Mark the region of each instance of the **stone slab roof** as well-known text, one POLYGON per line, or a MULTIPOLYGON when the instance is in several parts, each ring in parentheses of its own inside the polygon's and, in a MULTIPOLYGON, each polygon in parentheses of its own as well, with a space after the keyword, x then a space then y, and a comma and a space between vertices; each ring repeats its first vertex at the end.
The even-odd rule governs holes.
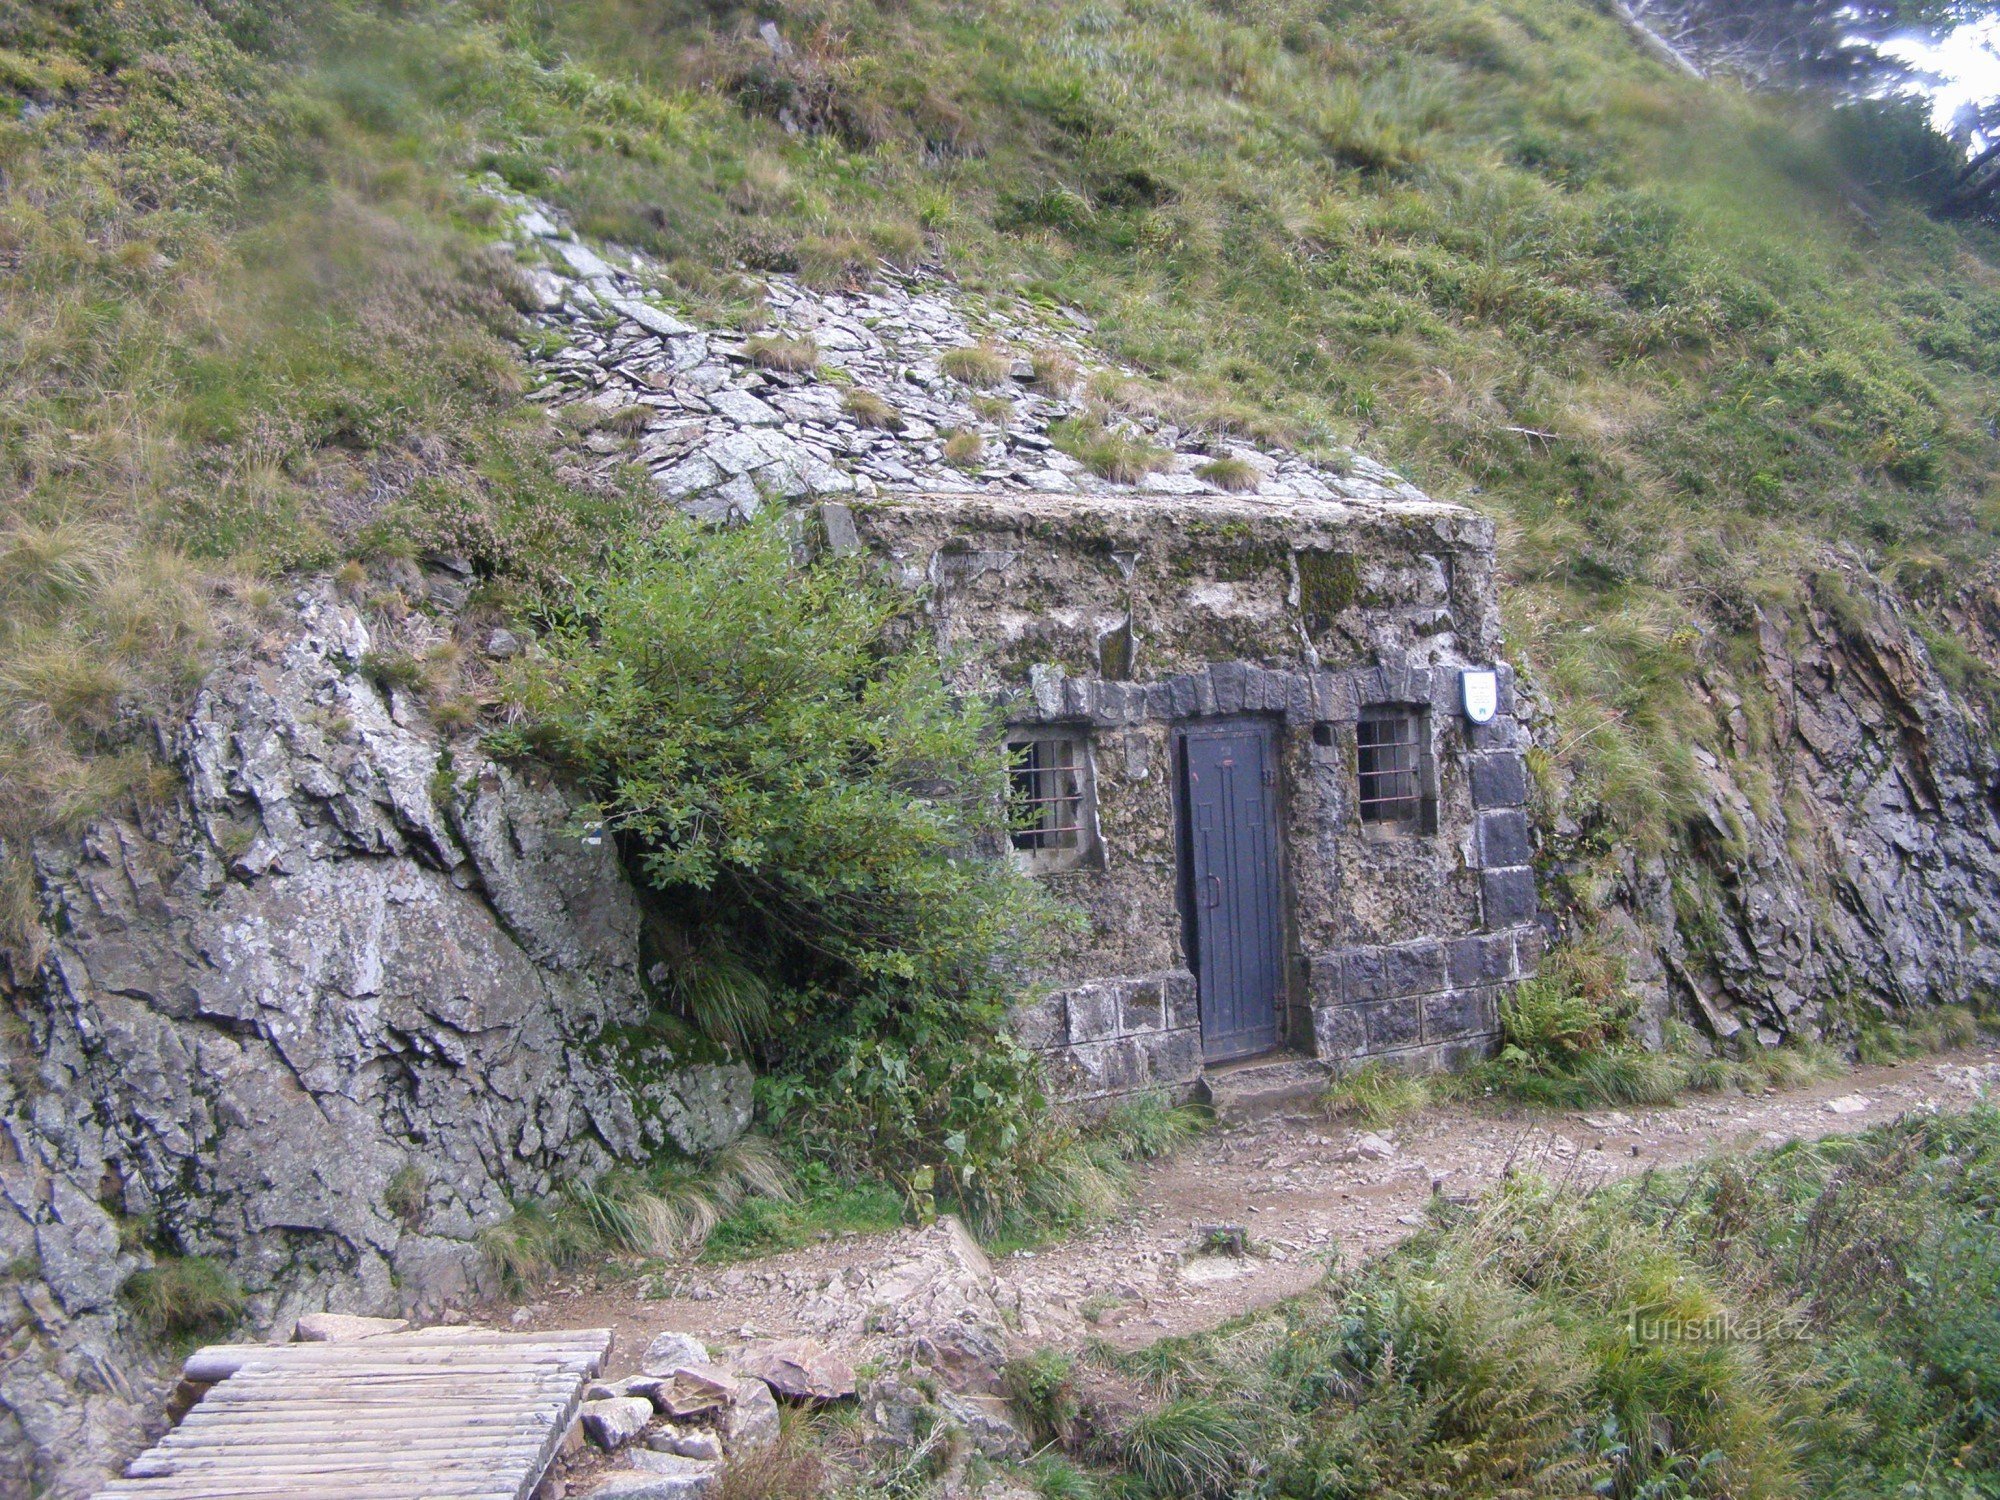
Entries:
POLYGON ((487 180, 480 185, 508 208, 509 239, 542 338, 530 345, 536 399, 562 409, 581 405, 580 458, 601 476, 637 459, 663 494, 697 516, 752 515, 762 504, 820 498, 1037 497, 1050 506, 1116 499, 1271 518, 1281 511, 1326 520, 1393 513, 1472 517, 1463 507, 1430 499, 1390 470, 1356 453, 1323 460, 1177 424, 1162 415, 1115 410, 1088 394, 1094 379, 1138 378, 1093 347, 1090 319, 1071 309, 992 303, 931 270, 900 271, 884 263, 862 290, 817 291, 784 274, 759 274, 767 325, 754 332, 698 325, 655 292, 665 279, 646 256, 581 241, 555 211, 487 180), (1153 470, 1121 483, 1064 449, 1064 424, 1098 424, 1152 454, 1153 470), (998 359, 989 384, 948 375, 951 350, 982 347, 998 359), (1251 470, 1250 488, 1226 489, 1201 477, 1203 467, 1226 457, 1251 470), (770 341, 784 341, 807 356, 805 369, 770 368, 770 341), (946 445, 958 433, 978 436, 977 457, 962 438, 953 462, 946 445))

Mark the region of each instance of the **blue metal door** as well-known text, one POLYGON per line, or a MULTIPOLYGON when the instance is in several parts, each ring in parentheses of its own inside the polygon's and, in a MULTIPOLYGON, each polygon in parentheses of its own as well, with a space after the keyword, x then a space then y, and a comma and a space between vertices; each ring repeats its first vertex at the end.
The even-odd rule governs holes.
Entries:
POLYGON ((1184 898, 1192 915, 1189 928, 1198 987, 1205 1059, 1219 1062, 1270 1050, 1277 1046, 1283 989, 1283 934, 1276 835, 1276 756, 1269 725, 1251 721, 1190 726, 1183 731, 1182 864, 1184 898))

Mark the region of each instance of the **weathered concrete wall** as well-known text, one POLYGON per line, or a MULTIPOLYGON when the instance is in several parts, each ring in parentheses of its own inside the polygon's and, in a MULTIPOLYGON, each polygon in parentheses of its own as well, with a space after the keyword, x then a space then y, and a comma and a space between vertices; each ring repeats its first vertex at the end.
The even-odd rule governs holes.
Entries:
POLYGON ((432 1313, 474 1291, 482 1270, 476 1236, 526 1196, 670 1141, 692 1149, 720 1144, 749 1123, 748 1074, 619 1043, 617 1029, 648 1010, 638 973, 639 907, 612 851, 577 839, 564 796, 439 738, 412 699, 379 690, 360 669, 374 642, 357 613, 314 588, 264 643, 214 675, 166 749, 186 788, 163 806, 101 820, 78 843, 41 849, 37 865, 54 941, 36 987, 11 997, 19 1024, 0 1085, 0 1312, 0 1497, 83 1492, 158 1413, 165 1372, 129 1323, 119 1290, 158 1251, 215 1256, 250 1293, 250 1326, 274 1327, 307 1310, 432 1313))
POLYGON ((1331 1061, 1383 1054, 1417 1064, 1448 1063, 1491 1042, 1498 989, 1532 970, 1538 951, 1519 730, 1503 666, 1501 713, 1484 727, 1468 723, 1459 704, 1459 669, 1492 664, 1497 647, 1489 523, 1455 506, 1405 501, 1365 504, 1135 495, 1118 498, 949 496, 855 505, 857 535, 925 598, 930 628, 960 690, 997 696, 1012 723, 1088 729, 1102 854, 1097 866, 1044 878, 1090 917, 1090 933, 1048 975, 1054 991, 1022 1011, 1021 1034, 1046 1052, 1056 1085, 1078 1098, 1188 1083, 1202 1072, 1198 1005, 1184 937, 1176 858, 1173 732, 1190 721, 1261 715, 1278 731, 1287 941, 1286 1044, 1331 1061), (1355 804, 1355 720, 1364 707, 1393 704, 1426 707, 1436 791, 1436 832, 1383 838, 1364 831, 1355 804), (1497 935, 1473 950, 1446 941, 1483 931, 1497 935))

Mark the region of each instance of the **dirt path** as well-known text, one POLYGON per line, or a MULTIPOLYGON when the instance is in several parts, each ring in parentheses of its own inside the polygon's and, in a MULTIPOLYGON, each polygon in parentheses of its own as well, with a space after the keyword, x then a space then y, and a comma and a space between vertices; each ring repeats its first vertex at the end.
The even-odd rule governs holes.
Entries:
MULTIPOLYGON (((2000 1090, 2000 1049, 1978 1049, 1887 1066, 1859 1068, 1834 1081, 1759 1097, 1706 1097, 1664 1108, 1554 1113, 1444 1105, 1377 1134, 1331 1124, 1308 1110, 1219 1128, 1147 1175, 1130 1210, 1090 1235, 997 1259, 985 1290, 1023 1343, 1073 1343, 1093 1334, 1126 1348, 1201 1329, 1304 1290, 1336 1259, 1347 1263, 1379 1253, 1412 1232, 1431 1193, 1478 1196, 1516 1165, 1591 1185, 1715 1153, 1858 1131, 1916 1109, 1961 1107, 2000 1090), (1200 1252, 1208 1228, 1240 1225, 1258 1252, 1245 1257, 1200 1252)), ((843 1237, 811 1248, 728 1267, 679 1267, 620 1288, 562 1290, 513 1314, 522 1327, 613 1326, 627 1361, 662 1329, 691 1333, 722 1346, 753 1338, 807 1334, 866 1355, 876 1332, 889 1332, 912 1302, 935 1297, 938 1232, 843 1237)))

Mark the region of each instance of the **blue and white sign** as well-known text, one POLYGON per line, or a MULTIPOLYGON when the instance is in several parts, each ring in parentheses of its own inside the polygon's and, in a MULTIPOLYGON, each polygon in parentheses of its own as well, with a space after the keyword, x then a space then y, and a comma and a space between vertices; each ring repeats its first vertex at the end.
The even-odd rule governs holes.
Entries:
POLYGON ((1462 698, 1465 714, 1470 721, 1476 724, 1485 724, 1493 719, 1497 710, 1498 696, 1497 675, 1496 671, 1475 669, 1461 671, 1462 698))

